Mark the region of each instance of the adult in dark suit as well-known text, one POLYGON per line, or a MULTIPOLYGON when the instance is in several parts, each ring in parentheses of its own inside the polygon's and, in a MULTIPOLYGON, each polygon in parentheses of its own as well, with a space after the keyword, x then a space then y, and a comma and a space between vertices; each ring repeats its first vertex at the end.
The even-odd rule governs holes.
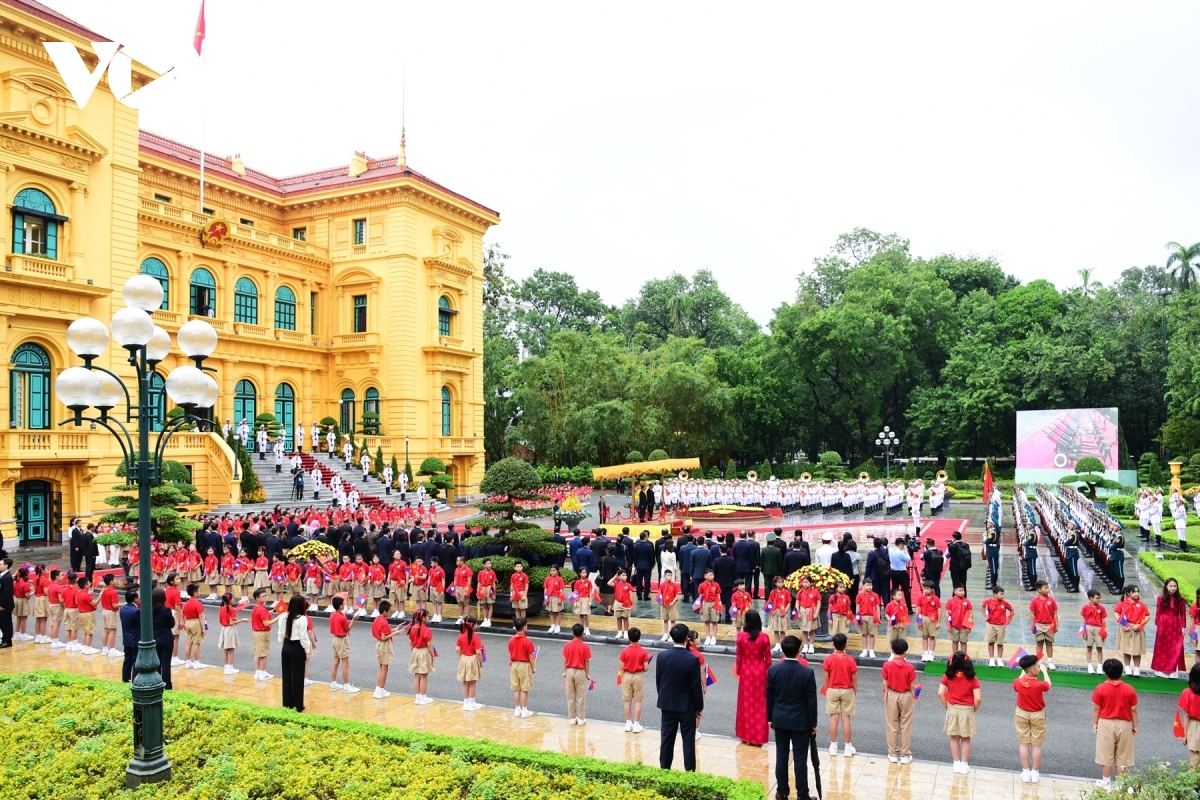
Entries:
POLYGON ((695 599, 698 585, 703 582, 705 572, 712 567, 713 558, 709 549, 701 539, 691 554, 692 599, 695 599))
POLYGON ((91 581, 96 568, 96 563, 99 552, 98 547, 95 543, 95 525, 89 524, 82 535, 82 547, 84 562, 85 573, 89 581, 91 581))
POLYGON ((655 547, 649 540, 649 532, 643 531, 640 535, 638 540, 633 547, 633 558, 635 571, 634 578, 638 599, 649 600, 651 581, 651 573, 655 565, 655 547))
POLYGON ((12 646, 13 632, 13 611, 15 606, 14 589, 14 580, 11 572, 13 560, 6 558, 0 561, 0 648, 8 648, 12 646))
POLYGON ((696 771, 695 742, 696 725, 703 712, 704 696, 699 658, 686 649, 687 625, 677 624, 669 631, 674 647, 659 654, 656 665, 657 706, 661 713, 660 767, 669 770, 672 765, 676 735, 681 735, 685 771, 696 771))
POLYGON ((69 531, 69 556, 71 571, 77 573, 81 571, 83 562, 82 537, 83 532, 78 519, 72 519, 69 531))
POLYGON ((789 800, 788 753, 794 753, 797 795, 800 800, 809 800, 807 761, 811 738, 816 735, 817 715, 817 688, 813 670, 799 663, 800 640, 794 636, 786 636, 781 645, 785 660, 769 668, 767 680, 767 719, 775 734, 777 749, 776 780, 777 784, 776 800, 789 800))
POLYGON ((118 614, 121 626, 124 657, 122 665, 122 681, 128 684, 131 680, 135 663, 140 639, 140 609, 137 604, 138 590, 134 589, 127 589, 125 596, 126 603, 119 609, 118 614))
POLYGON ((714 579, 721 588, 721 599, 724 609, 724 621, 728 624, 730 620, 728 613, 731 603, 733 587, 738 577, 736 561, 730 553, 728 546, 723 546, 721 555, 714 560, 712 568, 714 572, 714 579))

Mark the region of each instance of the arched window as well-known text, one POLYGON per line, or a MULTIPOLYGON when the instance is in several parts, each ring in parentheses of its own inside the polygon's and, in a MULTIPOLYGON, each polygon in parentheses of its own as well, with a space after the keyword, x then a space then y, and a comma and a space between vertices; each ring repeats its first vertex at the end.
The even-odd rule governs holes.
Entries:
POLYGON ((275 394, 275 416, 285 441, 285 450, 291 451, 293 447, 295 416, 294 390, 289 383, 280 383, 277 387, 275 394))
POLYGON ((153 372, 149 380, 149 399, 151 407, 151 430, 156 431, 162 430, 166 420, 165 387, 165 380, 161 374, 153 372))
POLYGON ((245 276, 237 280, 235 284, 235 322, 258 325, 258 294, 257 287, 253 281, 245 276))
POLYGON ((57 242, 59 227, 67 218, 57 214, 54 204, 48 195, 38 189, 27 188, 17 194, 12 205, 12 237, 14 253, 43 257, 54 261, 57 256, 57 242))
POLYGON ((11 361, 10 382, 10 427, 45 430, 50 428, 50 360, 45 350, 36 344, 25 343, 19 346, 13 353, 11 361))
POLYGON ((447 437, 451 436, 452 406, 452 399, 450 389, 444 386, 441 391, 441 428, 443 437, 447 437))
POLYGON ((207 269, 197 268, 192 272, 190 280, 190 298, 189 313, 194 316, 200 316, 215 317, 216 309, 216 283, 214 277, 207 269))
POLYGON ((352 389, 346 388, 341 392, 340 413, 340 431, 344 434, 354 430, 355 410, 355 395, 352 389))
POLYGON ((378 389, 374 387, 370 387, 365 391, 363 407, 363 431, 368 434, 377 435, 379 431, 380 395, 378 389))
POLYGON ((168 310, 169 306, 169 274, 166 265, 158 258, 151 257, 145 259, 141 265, 141 273, 155 277, 159 282, 163 290, 163 299, 160 310, 168 310))
POLYGON ((451 336, 451 327, 452 317, 457 313, 451 306, 447 297, 441 296, 438 301, 438 335, 447 337, 451 336))
POLYGON ((296 296, 288 286, 279 286, 276 292, 275 299, 275 312, 274 327, 278 329, 296 330, 296 296))
POLYGON ((257 414, 257 396, 255 386, 248 380, 243 379, 238 382, 235 387, 234 406, 232 424, 236 427, 244 418, 252 429, 256 428, 255 421, 257 414))

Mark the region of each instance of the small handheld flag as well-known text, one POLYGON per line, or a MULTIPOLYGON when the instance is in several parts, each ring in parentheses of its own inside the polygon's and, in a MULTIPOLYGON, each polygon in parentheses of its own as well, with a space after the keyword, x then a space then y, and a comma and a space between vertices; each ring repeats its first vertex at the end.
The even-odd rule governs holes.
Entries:
POLYGON ((480 650, 481 659, 481 663, 487 663, 487 653, 485 647, 481 647, 480 650))
POLYGON ((705 668, 706 672, 705 683, 706 686, 713 686, 717 681, 716 677, 710 665, 706 663, 705 668))
POLYGON ((1186 739, 1186 731, 1179 712, 1178 709, 1175 714, 1172 733, 1173 733, 1174 738, 1181 739, 1186 739))
POLYGON ((663 597, 661 592, 659 592, 656 596, 656 602, 659 606, 663 604, 663 597))
POLYGON ((360 607, 365 607, 367 600, 366 596, 362 594, 358 594, 355 599, 355 604, 360 607))
POLYGON ((571 603, 574 603, 579 600, 579 596, 580 596, 578 592, 573 592, 568 596, 567 601, 571 603))
POLYGON ((739 608, 735 605, 731 604, 729 615, 732 618, 736 618, 739 613, 739 608))
POLYGON ((795 621, 798 617, 798 610, 799 610, 797 606, 793 606, 789 614, 790 620, 795 621))
POLYGON ((833 612, 834 611, 830 610, 827 615, 828 620, 831 621, 833 620, 833 612))
POLYGON ((921 625, 923 621, 923 617, 921 613, 919 611, 916 619, 916 623, 919 627, 921 625))
POLYGON ((616 685, 621 686, 623 682, 623 672, 618 672, 616 676, 616 685))
POLYGON ((249 606, 249 597, 243 597, 235 607, 235 610, 243 610, 249 606))
POLYGON ((698 597, 692 606, 693 611, 699 611, 701 608, 703 603, 702 599, 698 597))
POLYGON ((892 625, 896 625, 897 623, 897 618, 896 614, 892 614, 889 618, 889 624, 892 625))
POLYGON ((1189 638, 1195 643, 1198 639, 1198 633, 1195 625, 1193 625, 1189 632, 1189 638))
POLYGON ((593 678, 589 682, 588 687, 588 691, 591 691, 595 689, 596 682, 593 678))
POLYGON ((1128 627, 1129 623, 1127 616, 1124 613, 1120 619, 1119 624, 1123 627, 1128 627))
POLYGON ((913 688, 914 699, 919 698, 924 684, 915 684, 913 688))
POLYGON ((1084 638, 1086 635, 1086 623, 1081 625, 1077 635, 1080 638, 1084 638))
POLYGON ((861 614, 857 613, 855 615, 855 622, 857 626, 861 627, 862 625, 862 619, 861 614))
POLYGON ((773 603, 769 601, 763 606, 763 612, 768 615, 769 615, 773 612, 775 607, 773 603))
POLYGON ((819 691, 819 693, 823 696, 827 696, 827 691, 828 687, 824 685, 823 685, 819 691))
POLYGON ((538 658, 540 651, 540 646, 536 647, 533 652, 532 655, 535 660, 538 658))
POLYGON ((1015 669, 1019 668, 1019 663, 1021 659, 1028 655, 1028 652, 1023 649, 1025 648, 1018 648, 1017 652, 1013 656, 1008 662, 1009 669, 1015 669))
POLYGON ((435 658, 439 656, 436 646, 431 642, 429 646, 433 656, 435 658))
POLYGON ((446 593, 451 596, 455 596, 455 587, 456 586, 452 585, 447 588, 446 593))
POLYGON ((1031 623, 1031 633, 1032 633, 1036 635, 1037 631, 1037 626, 1036 622, 1032 622, 1034 623, 1031 623))

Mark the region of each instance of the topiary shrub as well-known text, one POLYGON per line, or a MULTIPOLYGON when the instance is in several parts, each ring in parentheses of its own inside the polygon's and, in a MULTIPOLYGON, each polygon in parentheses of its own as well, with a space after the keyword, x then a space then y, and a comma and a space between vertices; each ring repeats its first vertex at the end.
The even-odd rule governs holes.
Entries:
POLYGON ((646 460, 651 461, 656 461, 667 460, 669 457, 665 450, 659 449, 655 449, 651 451, 646 460))
POLYGON ((426 475, 430 475, 445 472, 445 464, 441 459, 431 456, 424 459, 421 463, 419 470, 419 474, 426 475))
POLYGON ((1064 476, 1058 480, 1059 484, 1083 484, 1085 488, 1085 493, 1090 499, 1095 500, 1097 488, 1113 489, 1118 490, 1122 488, 1120 483, 1104 478, 1105 466, 1100 459, 1093 456, 1086 456, 1078 460, 1075 466, 1075 474, 1064 476))
POLYGON ((1128 518, 1132 516, 1134 505, 1134 497, 1127 495, 1115 495, 1107 498, 1106 503, 1107 509, 1113 516, 1128 518))
MULTIPOLYGON (((522 560, 528 567, 528 559, 535 555, 549 559, 565 552, 565 546, 551 541, 552 535, 535 523, 517 518, 548 515, 553 511, 548 498, 538 491, 542 484, 535 469, 524 460, 514 457, 499 460, 487 469, 479 490, 488 498, 477 506, 484 515, 465 521, 464 526, 468 529, 498 529, 498 536, 481 535, 469 537, 461 543, 467 548, 485 548, 501 544, 507 548, 503 556, 522 560)), ((502 570, 493 557, 493 566, 499 578, 506 583, 513 566, 502 570)))
POLYGON ((640 451, 634 450, 628 453, 626 457, 626 463, 636 463, 645 461, 646 459, 640 451))

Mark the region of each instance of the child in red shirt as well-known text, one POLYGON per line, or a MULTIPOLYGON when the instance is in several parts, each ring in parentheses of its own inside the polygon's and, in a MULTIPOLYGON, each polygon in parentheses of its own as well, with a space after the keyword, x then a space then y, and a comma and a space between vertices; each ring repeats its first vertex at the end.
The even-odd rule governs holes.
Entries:
POLYGON ((781 644, 788 632, 789 626, 789 616, 793 600, 791 593, 784 585, 784 580, 782 576, 775 576, 774 587, 768 596, 764 609, 769 609, 768 613, 770 628, 775 640, 773 652, 782 652, 781 644))
POLYGON ((441 623, 444 604, 444 598, 446 582, 446 574, 444 568, 440 566, 439 558, 435 556, 430 559, 431 565, 429 571, 429 591, 430 599, 433 609, 433 613, 430 622, 441 623))
POLYGON ((346 694, 357 694, 360 690, 349 682, 350 649, 348 639, 348 634, 354 623, 366 610, 360 607, 353 617, 347 617, 343 610, 345 599, 336 595, 331 600, 332 610, 329 621, 333 650, 330 688, 335 691, 340 689, 346 694), (342 682, 337 681, 339 666, 342 674, 342 682))
POLYGON ((935 657, 937 635, 940 627, 941 600, 935 595, 933 582, 927 580, 922 583, 923 595, 917 600, 918 624, 918 632, 921 636, 923 651, 921 661, 926 662, 933 661, 935 657))
POLYGON ((218 643, 218 648, 223 651, 224 675, 233 675, 239 672, 233 665, 236 647, 240 644, 236 626, 247 621, 237 618, 238 609, 233 603, 233 595, 227 592, 221 596, 221 603, 218 616, 220 627, 218 643))
MULTIPOLYGON (((892 593, 892 600, 885 608, 889 626, 888 631, 889 642, 905 640, 906 627, 909 622, 908 609, 902 588, 895 588, 892 593)), ((907 652, 907 645, 904 651, 907 652)))
MULTIPOLYGON (((383 699, 391 695, 385 687, 390 665, 394 662, 394 651, 392 639, 404 631, 404 626, 393 629, 386 615, 390 608, 390 603, 385 600, 380 603, 380 615, 372 621, 371 632, 376 642, 376 657, 378 666, 376 687, 373 694, 374 699, 383 699)), ((428 628, 423 626, 425 612, 419 611, 414 614, 414 624, 419 619, 422 630, 432 636, 428 628)), ((343 678, 348 681, 348 671, 343 673, 343 678)), ((418 695, 417 704, 423 704, 420 699, 422 695, 418 695)), ((362 613, 361 606, 356 616, 362 613)))
POLYGON ((620 652, 617 682, 621 689, 626 720, 625 727, 626 732, 640 733, 643 729, 640 720, 644 695, 645 674, 651 657, 639 643, 641 634, 640 629, 630 628, 628 638, 631 643, 620 652))
POLYGON ((616 619, 617 628, 616 639, 628 638, 630 615, 634 604, 633 595, 633 585, 627 581, 627 573, 620 569, 610 585, 614 596, 614 612, 616 619))
POLYGON ((846 593, 846 585, 839 581, 835 586, 835 593, 830 596, 828 604, 829 630, 830 634, 835 635, 839 633, 847 634, 849 630, 849 624, 852 612, 850 598, 846 593))
MULTIPOLYGON (((550 566, 548 576, 544 582, 544 599, 550 618, 549 633, 559 633, 561 629, 561 616, 565 601, 565 583, 556 566, 550 566)), ((491 560, 484 560, 484 567, 479 574, 479 588, 480 608, 485 617, 481 627, 490 627, 490 623, 495 593, 495 574, 491 567, 491 560), (485 584, 485 577, 491 582, 485 584), (485 595, 490 601, 485 603, 485 595)))
POLYGON ((220 583, 220 561, 216 555, 213 548, 208 548, 206 557, 204 558, 203 567, 204 579, 209 592, 207 600, 215 600, 219 597, 216 592, 216 588, 220 583))
POLYGON ((433 703, 432 699, 427 696, 428 676, 434 669, 433 662, 434 654, 432 644, 433 632, 425 623, 425 613, 415 612, 412 625, 408 632, 411 651, 410 653, 409 670, 413 675, 413 684, 416 704, 423 705, 433 703))
POLYGON ((472 711, 482 708, 475 700, 476 685, 482 674, 482 664, 483 642, 475 632, 476 619, 468 615, 460 625, 460 633, 456 641, 456 651, 460 657, 456 677, 463 685, 463 710, 472 711))
POLYGON ((317 602, 323 583, 323 571, 320 564, 315 557, 310 557, 304 567, 305 588, 308 599, 309 611, 315 611, 317 607, 317 602))
POLYGON ((947 615, 948 628, 953 652, 965 652, 970 633, 973 628, 973 606, 970 600, 965 597, 965 585, 954 586, 952 596, 947 600, 945 608, 947 615))
POLYGON ((740 633, 744 628, 745 613, 753 608, 753 597, 744 589, 745 584, 744 580, 739 579, 734 582, 734 586, 730 604, 730 614, 735 625, 736 633, 740 633))
POLYGON ((1040 650, 1044 648, 1048 670, 1054 670, 1053 653, 1054 636, 1058 628, 1058 610, 1057 603, 1050 595, 1049 584, 1043 580, 1038 580, 1035 585, 1037 594, 1030 603, 1034 632, 1034 639, 1040 650))
POLYGON ((833 635, 834 653, 825 659, 822 666, 824 680, 821 693, 826 695, 826 711, 830 718, 829 732, 830 740, 829 754, 836 757, 839 725, 843 729, 845 746, 843 755, 849 757, 857 753, 851 741, 852 737, 851 717, 856 713, 856 695, 858 687, 857 664, 853 658, 846 653, 847 637, 845 633, 840 632, 833 635))
POLYGON ((804 644, 802 645, 801 654, 815 654, 815 634, 820 622, 818 617, 821 600, 821 593, 812 586, 809 578, 806 576, 801 579, 801 588, 797 594, 798 620, 804 644))
POLYGON ((1107 659, 1102 666, 1107 680, 1098 685, 1092 694, 1093 712, 1093 728, 1097 736, 1096 749, 1096 763, 1101 766, 1102 779, 1096 783, 1102 789, 1110 789, 1113 766, 1119 775, 1135 764, 1134 742, 1138 727, 1138 699, 1134 688, 1121 680, 1123 669, 1121 662, 1116 659, 1107 659))
POLYGON ((681 595, 681 585, 673 581, 673 572, 669 569, 664 572, 663 580, 659 585, 659 590, 656 598, 658 602, 663 631, 660 641, 665 642, 669 640, 669 630, 678 620, 678 606, 681 595))
MULTIPOLYGON (((533 713, 528 709, 528 697, 533 685, 533 676, 536 672, 537 649, 525 633, 527 623, 525 619, 514 620, 515 633, 508 643, 510 670, 510 687, 513 693, 515 709, 514 717, 529 718, 533 713)), ((552 566, 551 571, 557 571, 552 566)))
POLYGON ((429 595, 428 584, 429 572, 420 559, 414 559, 410 567, 411 585, 417 611, 425 611, 429 595))
POLYGON ((377 616, 379 609, 379 602, 385 599, 387 591, 386 581, 387 577, 387 571, 380 562, 378 555, 372 557, 372 562, 369 566, 367 575, 368 595, 371 599, 374 606, 372 616, 377 616))
POLYGON ((204 605, 198 597, 199 585, 191 582, 187 587, 188 599, 182 606, 182 615, 186 637, 185 652, 185 667, 197 670, 206 668, 200 661, 200 655, 201 645, 205 637, 204 605))
POLYGON ((861 633, 862 649, 859 658, 875 658, 875 641, 881 617, 883 603, 879 595, 873 591, 873 583, 869 578, 863 580, 860 591, 856 599, 857 616, 856 620, 861 633))
POLYGON ((1089 589, 1087 593, 1088 601, 1081 609, 1080 613, 1083 620, 1083 636, 1086 647, 1086 655, 1088 674, 1100 673, 1103 660, 1103 644, 1107 635, 1105 623, 1107 611, 1101 602, 1101 593, 1095 589, 1089 589), (1095 649, 1097 659, 1094 667, 1092 662, 1093 649, 1095 649))
POLYGON ((405 615, 405 606, 408 595, 409 569, 408 564, 396 553, 388 568, 389 599, 393 609, 391 619, 403 619, 405 615))
POLYGON ((1022 782, 1039 783, 1042 751, 1046 736, 1046 718, 1044 694, 1051 689, 1051 685, 1046 666, 1036 655, 1025 655, 1020 660, 1022 675, 1013 681, 1013 689, 1017 696, 1015 718, 1022 770, 1021 777, 1022 782))
POLYGON ((457 557, 453 580, 454 596, 458 606, 458 617, 457 624, 461 624, 464 618, 469 617, 470 602, 472 590, 471 585, 474 574, 463 557, 457 557))
MULTIPOLYGON (((913 690, 916 678, 915 669, 905 658, 909 645, 905 638, 891 639, 892 658, 885 663, 882 669, 882 677, 884 684, 884 700, 889 762, 906 764, 912 762, 911 747, 912 724, 915 701, 913 690)), ((903 589, 897 589, 902 603, 903 589)))
MULTIPOLYGON (((101 654, 105 656, 112 655, 118 655, 115 645, 118 624, 119 594, 113 586, 114 576, 110 574, 104 576, 103 581, 104 587, 100 593, 99 600, 102 611, 102 647, 101 654)), ((16 593, 16 585, 13 590, 16 593)), ((20 594, 15 594, 19 598, 20 594)))
POLYGON ((1006 628, 1011 622, 1015 615, 1015 611, 1010 603, 1004 599, 1004 589, 998 585, 994 585, 992 589, 992 598, 983 603, 986 626, 986 641, 988 648, 989 666, 994 667, 1002 666, 1006 628))
POLYGON ((1117 632, 1117 647, 1123 657, 1124 664, 1127 668, 1132 660, 1132 675, 1136 677, 1140 676, 1140 661, 1146 650, 1145 629, 1150 617, 1148 608, 1140 599, 1140 589, 1134 585, 1127 585, 1124 589, 1124 599, 1114 608, 1114 616, 1118 621, 1120 626, 1117 632))
POLYGON ((76 582, 77 587, 74 598, 79 616, 79 631, 82 638, 81 652, 88 655, 93 655, 100 652, 92 646, 95 627, 95 600, 91 592, 92 585, 90 580, 85 576, 80 576, 76 582))
POLYGON ((579 577, 572 586, 572 592, 575 597, 572 604, 579 619, 579 623, 584 627, 584 635, 590 635, 589 625, 590 607, 594 590, 594 583, 589 579, 587 568, 580 568, 579 577))
POLYGON ((981 689, 973 664, 965 652, 955 651, 939 684, 938 697, 946 712, 944 730, 950 737, 950 750, 953 761, 953 771, 958 774, 970 774, 969 759, 972 738, 976 735, 976 713, 981 702, 981 689))
POLYGON ((1178 703, 1178 707, 1184 731, 1183 741, 1189 752, 1190 764, 1193 769, 1200 761, 1200 665, 1193 665, 1189 673, 1188 687, 1182 690, 1178 703))
POLYGON ((564 669, 563 675, 568 709, 568 724, 586 724, 586 694, 590 679, 590 666, 591 654, 590 647, 582 640, 586 630, 581 623, 576 623, 572 628, 573 639, 563 647, 564 669))

